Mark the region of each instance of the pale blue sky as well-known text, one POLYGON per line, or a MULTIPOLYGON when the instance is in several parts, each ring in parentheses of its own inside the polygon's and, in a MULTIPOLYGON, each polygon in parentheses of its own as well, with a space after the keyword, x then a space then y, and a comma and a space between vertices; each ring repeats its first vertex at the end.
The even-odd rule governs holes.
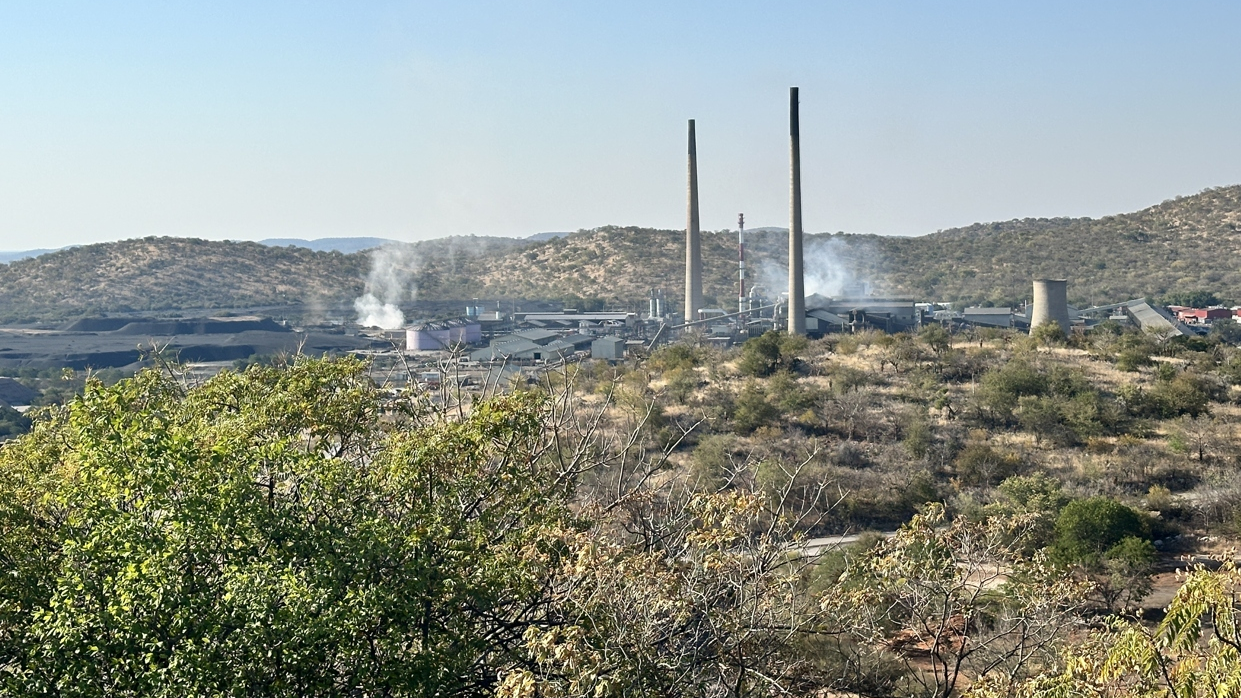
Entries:
POLYGON ((518 235, 612 224, 683 227, 685 119, 697 118, 703 226, 730 228, 741 210, 752 225, 787 225, 787 89, 801 86, 806 229, 914 235, 969 223, 1029 216, 1100 215, 1133 210, 1203 188, 1241 182, 1241 41, 1241 3, 1235 2, 519 2, 68 2, 11 0, 0 4, 0 249, 22 249, 162 234, 220 238, 379 236, 411 240, 450 234, 518 235))

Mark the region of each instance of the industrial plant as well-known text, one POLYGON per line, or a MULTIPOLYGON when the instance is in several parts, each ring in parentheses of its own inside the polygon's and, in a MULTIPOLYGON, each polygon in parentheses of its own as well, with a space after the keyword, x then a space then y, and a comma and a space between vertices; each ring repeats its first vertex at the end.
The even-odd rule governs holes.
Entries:
MULTIPOLYGON (((398 321, 387 330, 360 326, 369 322, 279 322, 259 314, 241 317, 163 318, 136 316, 84 318, 63 326, 1 330, 0 369, 93 368, 134 368, 158 348, 205 375, 242 361, 284 353, 357 354, 371 360, 376 377, 387 383, 419 382, 439 386, 451 369, 461 383, 494 381, 499 377, 533 376, 546 368, 585 358, 617 362, 690 334, 699 342, 725 348, 774 330, 816 338, 831 333, 916 331, 931 323, 953 330, 988 328, 1026 331, 1053 322, 1065 333, 1080 332, 1104 322, 1127 324, 1167 337, 1202 334, 1216 322, 1233 322, 1239 311, 1231 308, 1160 307, 1144 299, 1078 309, 1068 305, 1070 279, 1031 278, 1030 303, 1015 307, 954 307, 938 301, 875 296, 867 283, 847 283, 834 296, 806 292, 801 166, 799 90, 792 86, 789 93, 789 218, 787 234, 787 283, 747 268, 745 213, 737 214, 735 308, 709 307, 705 298, 696 122, 688 119, 684 277, 650 290, 644 310, 571 307, 545 300, 477 300, 382 306, 398 321), (684 283, 680 313, 668 291, 684 283)), ((383 295, 400 296, 399 287, 383 295)))

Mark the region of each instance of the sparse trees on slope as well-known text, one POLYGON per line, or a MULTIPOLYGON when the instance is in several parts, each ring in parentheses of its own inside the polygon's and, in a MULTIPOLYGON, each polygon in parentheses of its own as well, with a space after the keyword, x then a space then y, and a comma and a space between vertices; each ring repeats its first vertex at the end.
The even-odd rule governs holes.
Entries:
POLYGON ((835 587, 824 596, 821 604, 839 631, 855 638, 859 645, 894 655, 906 662, 910 675, 931 695, 947 698, 969 681, 982 677, 998 676, 1013 681, 1034 673, 1054 659, 1084 592, 1083 586, 1059 575, 1039 554, 1027 557, 1023 540, 1032 531, 1030 517, 992 518, 978 524, 961 519, 946 523, 942 507, 933 506, 852 564, 835 587))

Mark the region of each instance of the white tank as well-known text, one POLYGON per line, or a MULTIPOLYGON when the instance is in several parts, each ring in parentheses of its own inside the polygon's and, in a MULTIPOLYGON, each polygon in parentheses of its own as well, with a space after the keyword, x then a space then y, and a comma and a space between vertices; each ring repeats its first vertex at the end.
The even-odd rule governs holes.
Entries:
POLYGON ((1032 330, 1048 322, 1055 322, 1059 324, 1066 334, 1069 330, 1070 324, 1067 302, 1067 280, 1035 279, 1033 283, 1033 306, 1030 326, 1032 330))

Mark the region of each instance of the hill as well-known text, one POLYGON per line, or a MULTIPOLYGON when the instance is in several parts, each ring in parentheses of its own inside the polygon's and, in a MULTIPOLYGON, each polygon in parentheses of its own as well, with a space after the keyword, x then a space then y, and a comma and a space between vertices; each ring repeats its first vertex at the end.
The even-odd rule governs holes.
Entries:
POLYGON ((517 239, 456 236, 410 244, 392 243, 350 254, 334 251, 318 251, 299 246, 274 246, 253 242, 215 241, 188 238, 152 237, 69 248, 0 266, 0 322, 61 320, 102 313, 162 312, 300 305, 313 307, 347 304, 363 292, 374 259, 382 254, 400 283, 419 288, 420 298, 471 298, 472 279, 480 277, 479 260, 529 243, 517 239))
MULTIPOLYGON (((608 226, 543 240, 464 236, 384 246, 349 254, 290 246, 153 237, 65 249, 0 266, 0 319, 64 319, 102 312, 165 311, 287 305, 346 304, 362 292, 372 269, 396 280, 406 298, 441 300, 477 298, 599 298, 611 303, 639 304, 652 288, 666 289, 670 303, 679 304, 683 275, 683 231, 608 226)), ((1069 277, 1070 302, 1086 305, 1204 288, 1225 299, 1241 301, 1241 235, 1241 186, 1230 186, 1173 199, 1138 212, 1099 218, 1024 219, 968 226, 912 238, 841 234, 806 236, 807 292, 837 293, 852 282, 867 281, 876 292, 968 304, 1012 305, 1028 297, 1031 277, 1069 277)), ((733 232, 703 234, 704 290, 709 306, 732 307, 736 291, 736 241, 733 232)), ((747 242, 751 281, 779 291, 785 283, 786 234, 777 228, 749 232, 747 242)))
POLYGON ((368 262, 362 255, 345 255, 338 252, 318 252, 296 247, 270 247, 251 242, 220 242, 186 238, 152 237, 66 249, 0 266, 0 316, 9 321, 35 318, 43 320, 74 317, 101 312, 161 311, 188 308, 221 308, 310 303, 356 293, 361 288, 368 262))
MULTIPOLYGON (((1099 218, 1048 218, 977 224, 916 237, 840 234, 806 235, 807 292, 817 285, 828 294, 851 282, 869 282, 876 292, 969 304, 1014 305, 1029 296, 1032 277, 1070 278, 1070 302, 1077 304, 1103 303, 1186 290, 1208 289, 1225 299, 1241 301, 1241 234, 1241 186, 1229 186, 1176 198, 1138 212, 1099 218)), ((523 294, 596 296, 617 301, 641 298, 651 287, 667 288, 672 302, 679 297, 683 272, 683 231, 606 227, 526 247, 489 262, 479 279, 486 295, 517 288, 523 294)), ((703 233, 704 291, 709 303, 728 306, 735 293, 735 236, 729 233, 703 233)), ((787 235, 776 228, 746 235, 753 281, 777 289, 784 287, 787 235)))
POLYGON ((1241 301, 1241 234, 1241 185, 1206 190, 1196 195, 1179 197, 1137 212, 1094 219, 1087 218, 1023 219, 948 230, 917 238, 871 238, 882 258, 862 265, 881 277, 888 288, 918 296, 1007 305, 1028 295, 1030 278, 1039 276, 1069 278, 1070 303, 1108 302, 1143 296, 1159 296, 1171 291, 1207 289, 1226 299, 1241 301))

